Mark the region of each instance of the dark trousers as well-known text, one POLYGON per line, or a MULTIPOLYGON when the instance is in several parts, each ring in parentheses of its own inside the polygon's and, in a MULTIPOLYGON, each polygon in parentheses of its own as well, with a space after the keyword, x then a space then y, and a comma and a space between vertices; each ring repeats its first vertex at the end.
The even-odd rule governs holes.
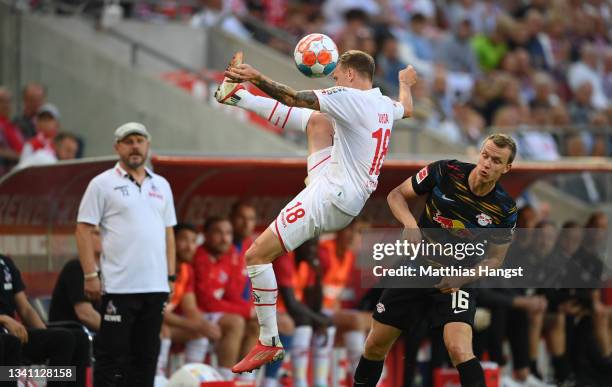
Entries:
POLYGON ((144 293, 142 294, 103 294, 101 307, 102 315, 101 327, 95 342, 95 350, 96 366, 94 370, 95 387, 153 387, 160 342, 159 336, 163 317, 163 308, 169 293, 144 293))
MULTIPOLYGON (((5 366, 13 366, 21 364, 21 343, 17 337, 9 334, 0 333, 0 365, 5 366)), ((0 387, 17 387, 17 382, 0 381, 0 387)))
MULTIPOLYGON (((30 364, 46 364, 50 366, 76 366, 76 382, 47 382, 48 387, 61 387, 65 386, 76 387, 85 387, 85 380, 86 368, 89 364, 89 341, 86 334, 79 329, 50 328, 46 329, 34 329, 28 330, 28 343, 22 344, 17 337, 7 334, 0 335, 0 365, 24 365, 24 361, 30 364)), ((0 386, 15 386, 15 383, 4 382, 0 386)))
POLYGON ((491 309, 491 324, 489 328, 489 335, 487 345, 491 359, 502 366, 506 364, 502 349, 504 338, 508 339, 511 350, 514 370, 518 370, 529 366, 528 327, 529 326, 528 317, 525 311, 514 308, 507 308, 499 307, 491 309))

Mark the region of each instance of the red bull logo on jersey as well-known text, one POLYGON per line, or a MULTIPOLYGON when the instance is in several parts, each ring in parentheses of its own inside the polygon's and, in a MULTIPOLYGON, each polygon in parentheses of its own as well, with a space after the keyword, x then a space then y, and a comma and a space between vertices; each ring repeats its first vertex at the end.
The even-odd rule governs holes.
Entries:
POLYGON ((441 225, 442 228, 446 229, 450 229, 453 234, 460 237, 467 238, 471 237, 472 233, 467 229, 465 225, 462 221, 449 218, 442 216, 439 211, 433 217, 434 221, 441 225))
POLYGON ((463 222, 442 216, 439 211, 438 211, 434 217, 433 218, 434 221, 441 225, 442 228, 446 228, 450 229, 455 228, 461 228, 461 229, 465 228, 465 226, 463 222))

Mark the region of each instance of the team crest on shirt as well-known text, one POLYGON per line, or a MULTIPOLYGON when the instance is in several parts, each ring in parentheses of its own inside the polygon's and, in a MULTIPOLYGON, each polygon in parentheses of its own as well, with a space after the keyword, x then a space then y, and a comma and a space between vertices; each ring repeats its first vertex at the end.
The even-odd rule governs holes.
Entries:
POLYGON ((346 91, 346 88, 339 86, 335 87, 333 87, 326 89, 322 90, 321 93, 325 95, 331 95, 340 92, 346 91))
POLYGON ((385 312, 385 308, 384 304, 383 304, 379 302, 376 306, 376 308, 378 313, 382 313, 385 312))
POLYGON ((484 227, 491 224, 492 223, 492 219, 489 215, 482 213, 476 216, 477 222, 480 226, 484 227))
POLYGON ((417 173, 416 178, 417 183, 420 184, 428 175, 428 166, 425 166, 417 173))

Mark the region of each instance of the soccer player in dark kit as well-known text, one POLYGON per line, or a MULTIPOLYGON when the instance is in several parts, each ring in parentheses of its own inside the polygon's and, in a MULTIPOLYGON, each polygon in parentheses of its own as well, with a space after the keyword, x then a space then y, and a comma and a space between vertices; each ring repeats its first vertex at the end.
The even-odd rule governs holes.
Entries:
MULTIPOLYGON (((421 241, 437 243, 442 239, 446 242, 469 242, 487 237, 486 252, 481 260, 466 258, 460 262, 462 267, 472 267, 476 273, 486 266, 490 269, 498 268, 503 264, 517 218, 515 202, 498 183, 501 176, 510 171, 516 152, 516 145, 512 138, 503 134, 492 134, 482 144, 477 165, 451 160, 443 160, 432 163, 394 189, 388 196, 388 202, 393 214, 404 227, 404 235, 409 242, 416 243, 421 241), (418 223, 408 206, 420 197, 425 197, 425 207, 418 223)), ((365 350, 355 374, 355 386, 376 386, 381 374, 385 357, 395 341, 403 331, 409 333, 414 326, 425 318, 430 318, 431 327, 442 327, 444 342, 454 366, 458 369, 462 387, 485 387, 484 373, 472 349, 472 328, 475 312, 474 289, 460 287, 477 279, 478 274, 473 276, 432 278, 431 287, 407 289, 411 286, 409 279, 403 288, 387 288, 383 293, 373 315, 373 324, 365 345, 365 350)), ((456 257, 441 256, 425 260, 422 256, 420 264, 438 267, 457 265, 456 257)))

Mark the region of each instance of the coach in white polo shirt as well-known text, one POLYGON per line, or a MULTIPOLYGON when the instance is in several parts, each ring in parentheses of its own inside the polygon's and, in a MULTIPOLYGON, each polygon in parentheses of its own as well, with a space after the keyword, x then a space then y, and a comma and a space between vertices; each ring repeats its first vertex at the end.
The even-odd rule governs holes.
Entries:
POLYGON ((94 378, 96 387, 114 386, 153 387, 160 341, 159 334, 162 321, 162 310, 175 277, 175 250, 173 229, 176 219, 172 193, 168 181, 144 167, 150 147, 150 135, 141 123, 126 123, 115 131, 115 150, 120 159, 115 166, 92 179, 83 196, 78 213, 76 238, 85 279, 85 294, 92 299, 102 298, 101 306, 102 322, 95 344, 96 364, 94 378), (102 246, 100 269, 95 265, 92 233, 96 225, 100 227, 102 246))

